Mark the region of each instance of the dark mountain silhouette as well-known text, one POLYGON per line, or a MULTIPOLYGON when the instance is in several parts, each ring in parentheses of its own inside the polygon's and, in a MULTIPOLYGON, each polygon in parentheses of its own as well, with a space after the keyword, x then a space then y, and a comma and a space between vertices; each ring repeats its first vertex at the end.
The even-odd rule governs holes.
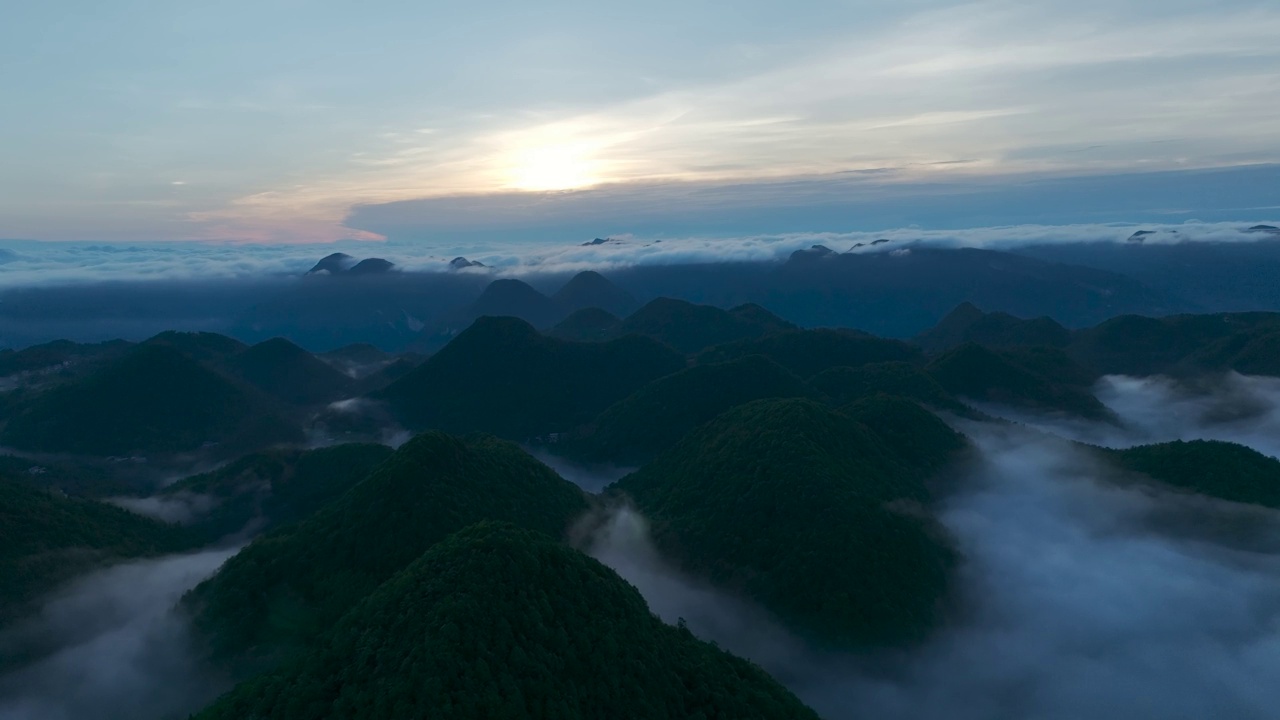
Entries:
POLYGON ((762 355, 780 364, 801 377, 807 378, 829 368, 892 361, 911 361, 919 358, 920 351, 903 342, 875 337, 855 330, 833 329, 779 331, 757 339, 742 340, 712 348, 699 356, 699 362, 720 362, 752 355, 762 355))
POLYGON ((260 446, 298 438, 298 431, 274 412, 270 403, 257 392, 165 345, 144 344, 91 373, 41 393, 14 410, 0 437, 3 443, 23 450, 101 455, 121 455, 195 450, 208 443, 260 446))
POLYGON ((669 298, 657 298, 623 320, 621 334, 631 333, 648 336, 666 343, 684 353, 694 353, 709 347, 733 341, 760 337, 788 324, 758 307, 747 308, 739 313, 705 305, 698 305, 669 298))
POLYGON ((967 343, 933 360, 926 371, 947 391, 961 398, 1044 411, 1060 412, 1098 420, 1110 419, 1110 412, 1092 393, 1087 382, 1080 382, 1084 376, 1069 377, 1052 369, 1059 368, 1065 357, 1064 353, 1025 353, 1021 355, 993 350, 973 343, 967 343))
POLYGON ((1253 504, 1280 509, 1280 461, 1244 446, 1228 442, 1196 440, 1192 441, 1178 441, 1119 450, 1103 450, 1115 463, 1128 470, 1146 475, 1168 486, 1228 501, 1253 504))
POLYGON ((687 718, 794 719, 816 720, 817 716, 758 668, 694 638, 687 630, 668 626, 652 615, 638 592, 604 565, 543 535, 507 525, 489 523, 472 526, 436 545, 381 587, 330 630, 309 655, 262 679, 246 682, 196 717, 200 720, 255 718, 302 720, 329 713, 356 720, 431 718, 638 718, 683 720, 687 718))
POLYGON ((352 379, 284 338, 275 338, 255 345, 237 354, 227 361, 227 368, 237 376, 265 393, 295 405, 310 405, 323 403, 350 396, 355 386, 352 379))
POLYGON ((1270 355, 1269 350, 1280 343, 1280 313, 1237 313, 1213 315, 1185 315, 1160 318, 1121 316, 1077 333, 1070 348, 1071 355, 1083 364, 1099 372, 1135 375, 1165 374, 1182 374, 1210 369, 1231 369, 1271 375, 1280 374, 1280 360, 1270 355))
POLYGON ((183 603, 195 613, 195 622, 216 657, 272 659, 281 649, 315 639, 375 589, 449 534, 481 520, 506 521, 559 538, 588 505, 581 491, 513 445, 485 437, 465 442, 439 433, 426 433, 412 439, 341 497, 305 521, 259 538, 185 598, 183 603))
POLYGON ((624 316, 633 312, 639 307, 639 303, 631 294, 619 287, 597 272, 586 271, 576 274, 550 298, 565 312, 570 312, 590 308, 599 308, 619 316, 624 316))
POLYGON ((672 446, 689 432, 737 405, 764 398, 806 397, 813 394, 812 390, 790 372, 763 356, 749 356, 724 363, 699 365, 656 380, 610 407, 568 443, 572 450, 593 460, 626 463, 649 459, 655 454, 672 446))
POLYGON ((158 334, 144 341, 143 345, 165 346, 178 351, 191 358, 215 367, 223 365, 230 357, 245 350, 248 346, 239 340, 221 334, 206 332, 187 332, 167 331, 158 334))
POLYGON ((622 319, 602 309, 590 307, 574 312, 547 332, 551 336, 566 340, 585 342, 599 342, 619 337, 621 333, 622 319))
POLYGON ((360 261, 346 271, 346 274, 354 276, 383 274, 390 271, 395 267, 394 263, 381 258, 367 258, 360 261))
POLYGON ((479 298, 467 309, 466 314, 471 319, 487 316, 502 316, 519 318, 538 328, 550 327, 561 318, 562 312, 553 300, 522 281, 514 279, 498 279, 489 284, 479 298))
POLYGON ((65 340, 58 340, 17 350, 0 353, 0 377, 6 377, 23 373, 32 373, 44 371, 54 371, 104 357, 118 356, 133 344, 120 340, 98 343, 77 343, 65 340))
POLYGON ((306 273, 310 275, 324 273, 335 275, 341 274, 357 263, 355 258, 344 253, 333 253, 321 259, 306 273))
POLYGON ((963 301, 1024 317, 1048 316, 1067 326, 1087 326, 1121 313, 1165 314, 1188 308, 1166 292, 1157 292, 1128 277, 1098 269, 1040 260, 1013 253, 969 248, 949 249, 912 246, 890 251, 823 256, 815 263, 809 256, 788 260, 751 292, 751 298, 790 320, 804 326, 856 327, 887 337, 912 336, 931 326, 963 301))
POLYGON ((577 343, 544 336, 523 320, 507 317, 483 317, 416 369, 377 393, 408 426, 459 432, 482 431, 517 439, 564 431, 586 421, 646 383, 682 368, 686 363, 677 353, 650 339, 632 336, 601 343, 577 343))
MULTIPOLYGON (((844 647, 903 642, 923 638, 936 624, 957 556, 942 531, 923 508, 931 496, 914 460, 894 457, 893 449, 870 429, 843 414, 808 400, 763 400, 737 407, 692 433, 652 463, 615 484, 612 490, 627 494, 653 522, 657 544, 688 571, 762 603, 793 628, 823 645, 844 647)), ((927 449, 928 458, 960 447, 962 443, 952 432, 944 447, 927 449)))
POLYGON ((929 353, 945 352, 969 341, 990 347, 1039 346, 1065 347, 1071 342, 1071 332, 1048 316, 1026 320, 1001 312, 985 313, 971 303, 962 303, 932 328, 917 336, 915 342, 929 353))
POLYGON ((477 261, 471 261, 464 257, 459 256, 450 261, 449 265, 449 269, 454 271, 463 270, 469 268, 483 268, 487 267, 484 263, 477 261))

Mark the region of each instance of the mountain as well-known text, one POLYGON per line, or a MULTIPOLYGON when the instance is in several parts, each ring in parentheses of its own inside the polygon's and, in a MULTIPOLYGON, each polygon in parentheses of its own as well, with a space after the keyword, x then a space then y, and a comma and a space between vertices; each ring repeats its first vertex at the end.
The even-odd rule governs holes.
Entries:
POLYGON ((585 271, 577 274, 550 298, 566 312, 592 308, 598 308, 619 316, 625 316, 639 308, 639 303, 631 294, 619 287, 597 272, 585 271))
POLYGON ((346 271, 346 274, 354 276, 371 275, 376 275, 385 273, 390 271, 395 267, 394 263, 381 258, 367 258, 360 261, 346 271))
POLYGON ((344 272, 349 268, 356 263, 355 258, 344 253, 338 252, 329 255, 321 259, 306 273, 307 275, 324 274, 338 275, 344 272))
POLYGON ((260 446, 299 438, 299 431, 276 414, 269 403, 255 391, 209 368, 168 345, 147 343, 132 349, 121 358, 86 375, 54 387, 30 399, 14 411, 0 435, 0 442, 22 450, 100 455, 193 451, 209 443, 260 446))
POLYGON ((316 357, 349 377, 358 379, 390 363, 395 359, 395 355, 386 352, 368 343, 353 343, 318 355, 316 357))
POLYGON ((166 487, 153 497, 158 501, 192 502, 210 505, 209 509, 192 519, 191 527, 209 542, 243 530, 253 522, 257 532, 268 531, 280 526, 306 519, 360 481, 375 467, 393 454, 389 447, 373 444, 346 444, 311 450, 273 450, 254 453, 236 460, 216 470, 187 478, 166 487))
POLYGON ((837 406, 844 405, 883 393, 910 399, 928 406, 965 415, 970 410, 917 365, 905 362, 882 362, 850 367, 846 366, 830 368, 810 378, 809 383, 814 389, 826 396, 837 406))
POLYGON ((912 472, 928 476, 944 468, 967 444, 963 437, 935 415, 912 400, 884 393, 877 393, 857 400, 841 408, 841 412, 865 426, 881 443, 880 447, 891 455, 897 463, 912 472))
POLYGON ((990 347, 1040 346, 1065 347, 1072 341, 1071 332, 1053 319, 1045 317, 1026 320, 1001 312, 985 313, 972 304, 966 302, 958 306, 935 326, 915 338, 915 343, 930 353, 945 352, 969 341, 990 347))
POLYGON ((283 338, 274 338, 257 344, 228 359, 227 366, 232 373, 263 392, 293 405, 312 405, 336 400, 351 395, 356 385, 350 378, 303 349, 283 338))
POLYGON ((778 332, 756 339, 743 340, 712 348, 699 356, 699 362, 720 362, 752 355, 764 355, 801 377, 807 378, 832 367, 857 366, 870 363, 918 360, 920 352, 904 342, 875 337, 855 330, 835 329, 815 329, 778 332))
POLYGON ((947 391, 962 398, 1036 410, 1061 412, 1091 419, 1106 420, 1111 418, 1110 412, 1092 393, 1082 370, 1073 367, 1070 373, 1061 372, 1064 367, 1071 368, 1070 360, 1060 351, 1045 349, 1038 353, 1028 352, 996 351, 971 342, 931 360, 926 371, 947 391))
MULTIPOLYGON (((921 639, 936 625, 957 557, 949 540, 925 508, 930 499, 926 475, 894 455, 879 436, 851 418, 810 400, 761 400, 735 408, 693 432, 653 462, 612 486, 612 492, 626 494, 652 522, 657 545, 689 572, 759 602, 796 631, 822 645, 840 647, 901 643, 921 639)), ((927 448, 929 457, 948 448, 927 448)))
POLYGON ((482 431, 517 439, 566 430, 584 422, 652 380, 685 367, 685 361, 677 353, 647 338, 631 336, 600 343, 579 343, 543 336, 527 323, 511 317, 483 317, 413 371, 377 393, 409 427, 441 429, 452 432, 482 431))
POLYGON ((359 483, 310 518, 261 537, 226 563, 217 575, 198 586, 183 601, 215 657, 226 659, 245 657, 259 661, 276 659, 279 650, 314 639, 381 584, 449 534, 481 520, 507 521, 557 538, 588 506, 583 492, 513 445, 486 437, 465 441, 439 433, 425 433, 409 441, 359 483))
POLYGON ((1280 374, 1280 360, 1268 356, 1267 350, 1280 340, 1280 314, 1258 312, 1209 315, 1184 315, 1156 318, 1129 315, 1117 317, 1077 333, 1069 350, 1072 356, 1081 363, 1101 373, 1137 375, 1198 373, 1207 370, 1237 369, 1237 363, 1243 371, 1267 374, 1280 374))
POLYGON ((221 334, 206 332, 189 332, 167 331, 158 334, 144 341, 144 345, 158 345, 172 348, 195 360, 217 367, 226 362, 232 356, 245 350, 248 346, 243 342, 221 334))
POLYGON ((468 268, 484 268, 488 267, 484 263, 477 261, 471 261, 464 257, 460 256, 450 261, 449 268, 452 271, 457 271, 464 270, 468 268))
POLYGON ((790 372, 763 356, 750 356, 723 363, 700 365, 657 379, 611 406, 569 443, 571 450, 591 459, 614 462, 630 462, 646 459, 678 442, 685 434, 737 405, 764 398, 807 397, 813 391, 790 372))
POLYGON ((564 311, 551 299, 523 281, 512 279, 498 279, 489 284, 480 296, 463 314, 472 320, 486 316, 517 317, 538 328, 550 327, 563 317, 564 311))
POLYGON ((597 308, 584 308, 573 313, 552 328, 547 332, 550 336, 562 339, 583 342, 599 342, 620 337, 622 322, 620 318, 604 310, 597 308))
MULTIPOLYGON (((62 493, 35 488, 7 477, 0 477, 0 627, 32 608, 31 603, 59 584, 96 566, 123 559, 174 552, 188 547, 188 537, 182 530, 101 502, 67 496, 62 493)), ((0 655, 0 666, 10 659, 0 655)))
POLYGON ((1228 501, 1253 504, 1280 509, 1280 461, 1242 445, 1218 441, 1196 440, 1171 442, 1103 452, 1122 468, 1146 475, 1168 486, 1228 501))
POLYGON ((0 378, 27 373, 52 372, 102 357, 115 356, 127 350, 132 344, 121 340, 98 343, 75 343, 64 339, 0 354, 0 378))
POLYGON ((788 326, 786 322, 756 306, 728 311, 708 305, 698 305, 669 298, 657 298, 624 319, 620 330, 621 334, 637 334, 653 338, 666 343, 688 355, 709 347, 739 340, 755 338, 788 326))
POLYGON ((963 301, 1022 317, 1047 316, 1068 327, 1085 327, 1122 313, 1163 314, 1193 309, 1168 291, 1156 291, 1124 275, 1094 268, 1042 260, 1009 252, 969 248, 952 249, 911 246, 890 250, 790 259, 751 290, 751 298, 801 326, 857 327, 884 337, 913 337, 934 324, 963 301))
POLYGON ((327 632, 313 652, 270 675, 244 683, 196 717, 200 720, 255 718, 281 720, 340 717, 356 720, 408 720, 412 718, 634 718, 682 720, 687 718, 816 719, 816 715, 755 666, 695 639, 687 630, 668 626, 652 615, 638 592, 604 565, 545 536, 506 525, 489 523, 472 526, 437 544, 386 583, 327 632))

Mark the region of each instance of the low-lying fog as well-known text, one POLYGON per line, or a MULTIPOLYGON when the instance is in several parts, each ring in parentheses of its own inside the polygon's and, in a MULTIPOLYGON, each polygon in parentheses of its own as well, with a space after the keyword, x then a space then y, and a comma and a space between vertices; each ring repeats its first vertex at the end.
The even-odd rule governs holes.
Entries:
POLYGON ((0 635, 0 657, 5 659, 7 673, 0 678, 0 717, 4 720, 154 720, 185 717, 203 706, 225 688, 220 678, 198 665, 191 650, 185 621, 172 609, 183 593, 214 572, 236 550, 220 549, 118 565, 84 576, 50 596, 39 615, 0 635))
MULTIPOLYGON (((1088 450, 1035 429, 1013 425, 964 423, 976 450, 955 493, 943 500, 941 516, 965 555, 957 595, 963 612, 929 642, 913 649, 856 656, 814 652, 782 629, 761 610, 680 575, 658 556, 649 541, 644 519, 630 509, 619 509, 586 544, 586 549, 637 586, 660 616, 672 623, 683 617, 695 633, 758 662, 826 718, 879 718, 987 720, 994 718, 1274 718, 1280 697, 1280 513, 1108 481, 1114 471, 1088 450), (1251 524, 1255 532, 1228 545, 1207 540, 1198 525, 1210 516, 1221 524, 1251 524)), ((1277 438, 1258 434, 1256 422, 1275 422, 1274 403, 1251 412, 1252 421, 1216 415, 1224 395, 1191 396, 1162 380, 1110 379, 1108 402, 1131 428, 1073 425, 1074 435, 1129 444, 1172 438, 1214 437, 1249 444, 1268 453, 1277 438)), ((1235 378, 1226 387, 1234 393, 1254 380, 1235 378)))

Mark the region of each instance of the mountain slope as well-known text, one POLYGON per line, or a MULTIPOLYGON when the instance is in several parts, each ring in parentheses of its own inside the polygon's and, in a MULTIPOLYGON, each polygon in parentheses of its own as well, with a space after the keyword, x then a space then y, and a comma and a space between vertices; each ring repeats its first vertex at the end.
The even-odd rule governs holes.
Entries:
POLYGON ((583 342, 599 342, 620 337, 622 321, 619 317, 599 308, 586 308, 574 312, 548 331, 549 335, 560 339, 583 342))
POLYGON ((919 351, 903 342, 875 337, 858 331, 841 329, 814 329, 777 332, 757 339, 743 340, 712 348, 699 356, 699 362, 721 362, 751 355, 766 356, 804 379, 830 368, 846 366, 854 367, 870 363, 917 360, 920 355, 919 351))
POLYGON ((552 301, 566 312, 576 311, 588 308, 597 308, 619 316, 624 316, 633 312, 639 307, 639 302, 629 293, 595 271, 584 271, 575 275, 551 297, 552 301))
POLYGON ((881 393, 911 399, 931 407, 963 414, 968 412, 967 408, 933 379, 914 364, 903 362, 868 363, 857 367, 833 367, 810 378, 809 384, 832 401, 837 406, 846 405, 860 399, 874 396, 881 393))
MULTIPOLYGON (((944 533, 921 507, 930 500, 925 473, 896 457, 879 436, 847 416, 808 400, 764 400, 737 407, 685 437, 677 446, 611 488, 631 498, 652 522, 656 543, 688 571, 760 602, 797 631, 823 645, 843 647, 904 642, 923 638, 936 624, 956 555, 944 533)), ((949 448, 928 448, 927 455, 945 454, 949 448)))
POLYGON ((198 716, 198 720, 232 719, 299 720, 321 717, 378 720, 421 718, 707 718, 817 718, 813 713, 758 668, 693 638, 687 631, 667 626, 650 614, 640 594, 605 566, 544 536, 505 525, 483 524, 468 528, 433 547, 348 614, 310 655, 267 677, 244 683, 198 716))
POLYGON ((0 435, 4 443, 24 450, 102 455, 187 451, 199 448, 206 443, 262 445, 299 438, 298 431, 274 413, 267 401, 256 393, 167 345, 143 344, 129 351, 124 357, 80 378, 55 387, 27 401, 13 413, 0 435))
POLYGON ((578 438, 580 452, 593 459, 614 462, 630 462, 644 459, 673 445, 691 430, 735 406, 758 399, 810 396, 812 392, 802 381, 777 364, 761 356, 749 356, 731 362, 695 366, 656 380, 608 408, 578 438))
POLYGON ((668 344, 687 355, 712 346, 744 339, 755 338, 791 325, 758 307, 752 307, 741 312, 727 311, 708 305, 699 305, 669 298, 657 298, 623 320, 620 330, 622 334, 632 333, 651 337, 668 344))
POLYGON ((379 585, 449 534, 480 520, 508 521, 558 538, 588 506, 581 491, 511 444, 486 438, 466 442, 438 433, 425 433, 408 442, 347 493, 304 522, 261 537, 229 561, 217 575, 198 586, 184 600, 214 655, 226 659, 243 656, 272 659, 280 649, 313 639, 379 585))
POLYGON ((1081 383, 1085 375, 1063 372, 1063 354, 1059 353, 1039 353, 1005 354, 969 342, 933 360, 926 371, 947 391, 963 398, 1042 411, 1062 412, 1092 419, 1110 419, 1111 413, 1090 391, 1087 383, 1081 383), (1027 362, 1045 363, 1043 368, 1024 364, 1027 362))
POLYGON ((968 342, 973 342, 990 347, 1038 346, 1065 347, 1071 342, 1071 332, 1056 321, 1047 317, 1024 319, 1002 312, 985 313, 967 301, 961 304, 932 328, 917 336, 915 342, 927 352, 937 353, 946 351, 968 342))
POLYGON ((228 370, 265 393, 294 405, 311 405, 335 400, 350 394, 355 386, 350 378, 298 346, 282 338, 274 338, 257 344, 230 358, 227 363, 228 370))
POLYGON ((1128 470, 1144 474, 1160 482, 1176 488, 1234 502, 1255 504, 1280 509, 1280 461, 1242 445, 1218 441, 1196 440, 1192 441, 1178 441, 1119 450, 1104 451, 1116 464, 1128 470))
POLYGON ((517 439, 566 430, 587 421, 613 403, 655 379, 685 367, 683 357, 650 339, 632 336, 601 343, 576 343, 543 336, 518 318, 482 318, 419 367, 377 393, 408 426, 459 432, 481 431, 517 439))

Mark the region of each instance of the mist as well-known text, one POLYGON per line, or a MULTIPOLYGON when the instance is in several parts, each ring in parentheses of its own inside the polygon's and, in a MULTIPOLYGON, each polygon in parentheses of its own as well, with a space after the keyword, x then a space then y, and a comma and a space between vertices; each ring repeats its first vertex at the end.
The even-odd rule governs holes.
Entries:
POLYGON ((599 493, 609 485, 636 470, 638 468, 608 464, 583 464, 553 454, 544 448, 530 446, 523 448, 532 456, 552 469, 564 479, 574 483, 586 492, 599 493))
POLYGON ((185 620, 173 607, 183 593, 214 572, 236 550, 228 548, 117 565, 79 578, 49 597, 38 615, 0 634, 0 657, 6 674, 0 675, 0 720, 121 720, 182 718, 202 707, 226 687, 225 681, 196 660, 185 620))
POLYGON ((961 426, 977 449, 960 474, 961 482, 940 506, 940 518, 954 536, 965 559, 957 576, 954 619, 922 645, 902 650, 840 655, 815 651, 796 639, 759 608, 682 575, 653 550, 643 518, 627 507, 613 510, 607 518, 594 520, 583 547, 639 588, 657 614, 670 623, 682 617, 696 634, 757 662, 827 719, 876 718, 985 720, 1018 717, 1117 720, 1139 717, 1182 718, 1271 718, 1280 698, 1280 562, 1277 513, 1112 481, 1115 471, 1087 449, 1028 427, 968 422, 961 426), (1251 542, 1220 544, 1170 524, 1171 510, 1229 522, 1238 515, 1263 516, 1262 533, 1251 542))

